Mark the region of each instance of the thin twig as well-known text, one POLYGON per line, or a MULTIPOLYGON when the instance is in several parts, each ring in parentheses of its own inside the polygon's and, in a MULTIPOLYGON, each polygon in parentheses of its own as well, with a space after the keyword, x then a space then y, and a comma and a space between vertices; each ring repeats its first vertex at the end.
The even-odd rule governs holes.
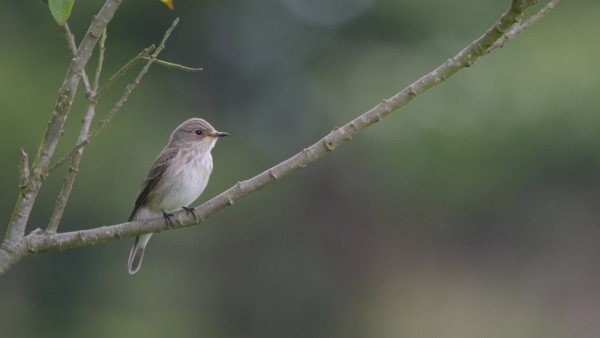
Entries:
MULTIPOLYGON (((157 47, 152 56, 147 62, 134 81, 126 87, 124 94, 107 115, 105 119, 101 120, 95 130, 84 140, 79 142, 66 154, 46 171, 46 175, 48 175, 68 161, 77 151, 90 142, 93 138, 97 136, 104 127, 109 123, 112 118, 127 100, 131 93, 139 83, 159 54, 165 48, 165 43, 178 23, 180 18, 177 18, 166 32, 159 46, 157 47)), ((123 69, 129 65, 136 62, 135 59, 139 57, 139 56, 129 61, 123 69)), ((145 52, 143 51, 140 55, 145 52)))
MULTIPOLYGON (((79 170, 78 166, 83 153, 83 147, 77 150, 72 157, 70 166, 66 176, 65 177, 61 191, 56 201, 54 209, 45 232, 49 233, 56 233, 59 224, 63 214, 72 189, 75 177, 79 170)), ((90 126, 95 114, 96 101, 90 98, 88 102, 88 106, 86 114, 82 122, 82 125, 78 139, 78 142, 87 139, 89 132, 90 126)))
POLYGON ((559 1, 560 0, 552 0, 542 8, 535 14, 530 17, 524 22, 521 24, 516 24, 505 34, 491 46, 485 51, 484 55, 499 47, 503 47, 506 41, 512 38, 523 31, 527 29, 530 25, 538 20, 547 14, 551 10, 552 10, 559 1))
POLYGON ((107 32, 106 28, 102 31, 102 35, 99 42, 99 49, 98 62, 95 74, 93 87, 94 95, 94 99, 97 99, 97 93, 99 85, 99 77, 100 77, 103 65, 105 49, 105 43, 107 36, 107 32))
MULTIPOLYGON (((101 89, 97 90, 94 96, 94 100, 97 101, 100 94, 102 94, 111 84, 125 73, 125 72, 142 59, 142 57, 155 49, 155 45, 151 45, 140 52, 137 56, 132 59, 118 71, 105 82, 101 89)), ((80 149, 89 143, 93 136, 82 140, 78 140, 78 142, 69 152, 64 155, 54 164, 47 169, 46 174, 47 176, 63 165, 80 149)), ((93 135, 97 134, 96 130, 91 134, 93 135)))
MULTIPOLYGON (((203 71, 203 68, 196 68, 184 66, 179 64, 173 63, 158 59, 155 59, 154 62, 158 64, 160 64, 164 66, 181 70, 185 71, 194 72, 203 71)), ((144 57, 141 59, 146 60, 150 60, 150 57, 144 57)))
POLYGON ((151 52, 156 48, 154 44, 143 50, 135 57, 127 62, 123 67, 107 80, 103 86, 96 93, 96 99, 114 82, 120 77, 125 74, 126 71, 135 65, 135 64, 143 59, 143 57, 151 52))
MULTIPOLYGON (((58 94, 57 100, 35 158, 31 167, 31 174, 28 186, 20 191, 19 196, 12 213, 0 251, 0 257, 5 256, 2 252, 12 252, 15 247, 22 243, 29 217, 45 176, 45 172, 49 165, 61 135, 64 130, 64 125, 71 108, 80 81, 83 76, 83 71, 93 51, 102 31, 112 19, 122 0, 106 0, 100 11, 93 19, 75 55, 72 60, 58 94)), ((4 270, 0 266, 0 271, 4 270)))
MULTIPOLYGON (((104 58, 106 35, 106 28, 103 29, 99 42, 99 49, 98 62, 95 74, 93 88, 90 88, 89 82, 84 69, 82 80, 88 101, 88 105, 86 115, 82 121, 82 125, 78 139, 78 142, 86 139, 89 133, 89 129, 92 121, 95 115, 95 109, 97 102, 95 96, 95 92, 98 88, 98 80, 101 73, 104 58)), ((75 177, 79 170, 78 166, 83 153, 83 146, 72 157, 69 169, 64 179, 61 191, 55 203, 55 207, 49 221, 46 231, 49 233, 55 233, 61 220, 74 183, 75 177)), ((65 22, 64 34, 68 41, 71 50, 74 45, 74 37, 71 33, 67 24, 65 22)))
MULTIPOLYGON (((63 25, 59 25, 61 32, 67 41, 67 45, 70 52, 73 57, 77 54, 77 48, 74 35, 72 33, 67 22, 66 21, 63 25)), ((92 97, 92 91, 90 85, 89 80, 85 71, 85 68, 81 68, 80 75, 82 82, 82 84, 86 93, 86 97, 88 98, 92 97)))
POLYGON ((68 23, 65 22, 64 25, 59 25, 60 29, 61 27, 61 32, 65 38, 67 42, 68 49, 72 56, 75 56, 77 52, 77 48, 74 35, 71 32, 68 23))

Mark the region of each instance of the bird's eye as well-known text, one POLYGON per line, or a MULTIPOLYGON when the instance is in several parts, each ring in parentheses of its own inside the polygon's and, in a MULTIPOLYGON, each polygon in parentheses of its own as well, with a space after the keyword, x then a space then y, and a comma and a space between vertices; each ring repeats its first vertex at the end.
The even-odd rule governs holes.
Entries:
POLYGON ((197 130, 194 132, 198 135, 202 135, 203 134, 202 130, 197 130))

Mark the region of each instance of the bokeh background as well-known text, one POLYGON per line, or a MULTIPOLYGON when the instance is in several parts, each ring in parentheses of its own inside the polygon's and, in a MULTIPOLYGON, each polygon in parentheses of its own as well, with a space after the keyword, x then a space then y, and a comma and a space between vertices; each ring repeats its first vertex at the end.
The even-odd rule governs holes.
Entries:
MULTIPOLYGON (((131 277, 125 268, 132 239, 31 257, 20 262, 0 278, 0 336, 5 337, 487 337, 593 337, 600 332, 600 49, 600 2, 593 0, 563 1, 549 15, 469 69, 465 69, 310 166, 242 200, 195 227, 163 233, 152 238, 141 272, 131 277)), ((282 161, 438 66, 488 29, 509 5, 509 0, 410 1, 406 0, 176 0, 173 13, 157 0, 124 1, 108 31, 104 80, 150 43, 157 43, 176 16, 182 18, 160 58, 205 69, 203 73, 188 73, 155 65, 106 129, 87 148, 59 231, 69 231, 125 222, 149 165, 165 144, 171 131, 186 118, 202 117, 232 136, 221 140, 213 152, 215 167, 210 183, 197 204, 282 161)), ((35 155, 70 60, 63 37, 42 1, 4 1, 0 18, 0 231, 3 235, 17 196, 19 147, 35 155)), ((45 183, 30 220, 30 230, 47 225, 66 168, 45 183)), ((79 40, 103 1, 77 1, 69 24, 79 40)), ((80 90, 55 157, 63 155, 75 141, 85 105, 80 90)), ((138 71, 139 65, 109 90, 98 105, 98 119, 103 118, 138 71)))

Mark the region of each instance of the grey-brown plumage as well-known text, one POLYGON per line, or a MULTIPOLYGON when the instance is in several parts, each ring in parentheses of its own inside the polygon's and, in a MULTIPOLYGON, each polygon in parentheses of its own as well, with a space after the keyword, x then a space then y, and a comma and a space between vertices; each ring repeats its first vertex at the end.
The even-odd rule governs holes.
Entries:
MULTIPOLYGON (((169 224, 171 212, 182 207, 187 211, 192 210, 185 207, 197 199, 207 185, 213 166, 211 151, 218 138, 229 135, 224 132, 217 132, 207 121, 197 118, 192 118, 184 122, 174 130, 167 145, 154 161, 142 185, 129 220, 150 218, 162 215, 169 224)), ((134 274, 139 270, 146 246, 152 234, 151 233, 137 236, 133 245, 128 262, 129 273, 134 274)))

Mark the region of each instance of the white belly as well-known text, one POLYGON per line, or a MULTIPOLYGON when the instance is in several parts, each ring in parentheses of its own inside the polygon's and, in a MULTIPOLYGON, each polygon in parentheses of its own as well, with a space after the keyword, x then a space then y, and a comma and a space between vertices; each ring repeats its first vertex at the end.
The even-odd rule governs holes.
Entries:
POLYGON ((211 152, 205 152, 192 156, 188 153, 181 154, 184 156, 177 156, 163 175, 161 182, 157 187, 156 196, 162 196, 156 204, 152 205, 152 209, 157 209, 169 212, 179 209, 192 203, 201 195, 207 184, 213 167, 211 152))

